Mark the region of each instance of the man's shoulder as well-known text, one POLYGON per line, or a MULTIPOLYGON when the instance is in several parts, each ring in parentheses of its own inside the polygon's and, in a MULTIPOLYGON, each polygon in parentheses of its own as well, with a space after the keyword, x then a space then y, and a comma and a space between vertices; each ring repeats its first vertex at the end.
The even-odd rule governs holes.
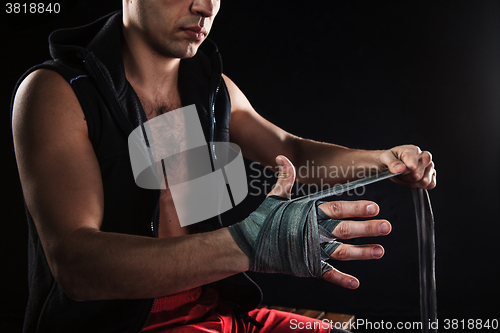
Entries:
POLYGON ((44 119, 53 119, 54 116, 59 119, 57 123, 66 122, 69 124, 74 122, 79 123, 83 118, 83 113, 77 98, 70 85, 65 78, 55 71, 45 68, 41 68, 33 71, 26 76, 19 85, 14 97, 12 110, 13 114, 13 126, 16 119, 38 119, 39 124, 45 121, 44 119))
POLYGON ((34 102, 39 103, 43 103, 47 100, 52 100, 56 98, 59 99, 64 99, 75 95, 74 94, 68 81, 61 73, 53 69, 45 68, 38 68, 28 73, 20 83, 16 92, 15 97, 16 100, 20 98, 25 99, 31 99, 30 104, 34 102))

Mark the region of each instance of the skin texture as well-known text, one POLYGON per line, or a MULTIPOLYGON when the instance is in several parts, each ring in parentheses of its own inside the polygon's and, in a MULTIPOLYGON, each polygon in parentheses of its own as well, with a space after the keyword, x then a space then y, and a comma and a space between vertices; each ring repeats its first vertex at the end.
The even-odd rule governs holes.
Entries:
MULTIPOLYGON (((75 300, 149 298, 167 295, 215 281, 248 269, 250 261, 235 243, 226 228, 195 236, 176 224, 169 212, 174 208, 166 193, 162 193, 159 239, 100 231, 104 209, 101 176, 97 160, 88 137, 87 127, 81 107, 69 84, 57 74, 48 70, 38 70, 25 79, 16 94, 14 105, 13 128, 15 149, 23 191, 28 208, 33 217, 52 272, 63 290, 75 300), (193 249, 199 249, 193 257, 193 249)), ((208 34, 220 4, 218 0, 151 0, 147 1, 124 1, 124 45, 122 50, 127 78, 138 94, 150 120, 158 114, 158 106, 169 100, 169 109, 176 108, 180 102, 177 81, 180 58, 192 57, 205 37, 195 38, 184 30, 193 27, 208 34)), ((404 173, 397 181, 411 186, 431 189, 437 184, 431 154, 411 145, 378 151, 355 150, 331 144, 315 142, 297 137, 268 122, 257 113, 240 90, 228 77, 224 76, 232 102, 230 136, 242 149, 244 156, 269 167, 281 166, 277 185, 271 194, 287 196, 296 177, 293 165, 299 167, 314 159, 316 165, 356 166, 404 173)), ((388 221, 378 220, 356 222, 345 220, 333 233, 340 239, 387 235, 392 228, 388 221)), ((377 216, 379 208, 374 202, 359 201, 324 203, 321 208, 328 215, 337 219, 377 216)), ((363 260, 380 258, 384 253, 381 245, 341 246, 331 255, 337 260, 363 260)), ((334 270, 325 274, 322 278, 347 288, 356 288, 360 282, 350 275, 334 270)), ((306 183, 318 182, 316 178, 299 178, 306 183)), ((332 184, 350 179, 331 179, 332 184)))

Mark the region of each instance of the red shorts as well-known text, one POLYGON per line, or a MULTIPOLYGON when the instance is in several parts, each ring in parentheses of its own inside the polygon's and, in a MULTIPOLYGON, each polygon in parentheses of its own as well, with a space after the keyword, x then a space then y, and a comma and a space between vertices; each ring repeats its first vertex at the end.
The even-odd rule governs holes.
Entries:
POLYGON ((221 332, 225 333, 248 332, 262 333, 269 332, 277 333, 286 332, 330 332, 330 327, 326 322, 290 313, 275 310, 263 309, 257 309, 249 312, 249 316, 263 324, 264 328, 258 328, 247 320, 237 318, 231 308, 223 301, 219 299, 217 291, 209 287, 204 286, 195 288, 172 295, 159 298, 156 301, 150 317, 143 331, 149 333, 194 332, 221 332))

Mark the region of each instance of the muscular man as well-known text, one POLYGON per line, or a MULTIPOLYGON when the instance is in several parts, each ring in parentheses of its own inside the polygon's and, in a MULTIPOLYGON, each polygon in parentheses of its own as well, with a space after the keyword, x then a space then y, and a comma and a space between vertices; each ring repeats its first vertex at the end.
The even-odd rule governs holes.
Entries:
MULTIPOLYGON (((317 165, 351 166, 403 174, 395 181, 415 187, 432 189, 437 182, 431 155, 414 146, 402 146, 380 151, 363 151, 303 139, 286 132, 259 116, 239 88, 220 72, 220 61, 215 45, 206 39, 220 5, 220 0, 123 0, 123 11, 81 28, 58 31, 50 37, 51 54, 56 61, 40 66, 27 73, 18 87, 13 104, 13 131, 16 154, 30 226, 30 294, 25 323, 25 332, 138 332, 144 330, 158 332, 183 328, 187 331, 224 331, 251 330, 258 326, 248 315, 265 326, 260 331, 286 329, 283 314, 251 309, 257 304, 251 300, 255 287, 245 279, 226 279, 249 269, 251 260, 226 227, 206 232, 180 226, 169 189, 158 191, 140 189, 134 182, 127 150, 127 134, 140 124, 166 112, 195 103, 208 141, 211 133, 216 141, 232 141, 240 146, 245 157, 267 166, 282 166, 278 182, 271 195, 289 198, 291 184, 296 180, 293 165, 299 167, 312 160, 317 165), (211 107, 217 120, 215 129, 211 129, 211 107), (251 305, 240 304, 230 296, 248 301, 251 305)), ((360 222, 342 221, 333 231, 334 237, 343 238, 387 235, 392 228, 387 220, 372 220, 360 222)), ((331 218, 372 217, 378 214, 378 206, 372 201, 322 203, 319 208, 331 218)), ((378 259, 384 255, 381 245, 339 245, 331 258, 342 260, 378 259)), ((359 282, 354 276, 332 269, 323 274, 323 279, 347 288, 357 289, 359 282)), ((297 179, 306 183, 319 183, 320 179, 297 179)), ((329 179, 331 185, 351 179, 329 179)))

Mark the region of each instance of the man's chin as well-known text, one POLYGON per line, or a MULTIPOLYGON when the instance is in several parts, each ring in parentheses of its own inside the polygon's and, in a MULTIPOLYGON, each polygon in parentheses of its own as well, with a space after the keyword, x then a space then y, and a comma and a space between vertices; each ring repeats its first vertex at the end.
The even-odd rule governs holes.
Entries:
POLYGON ((189 45, 184 53, 184 56, 179 58, 182 58, 180 59, 187 58, 191 58, 195 56, 198 51, 199 48, 203 42, 202 40, 201 42, 194 44, 189 45))
POLYGON ((184 59, 191 58, 195 56, 202 42, 201 42, 194 44, 195 43, 190 43, 187 45, 179 45, 178 47, 172 48, 165 48, 158 50, 159 53, 166 57, 171 58, 175 58, 184 59))
POLYGON ((196 48, 196 50, 189 52, 188 52, 182 56, 178 57, 181 59, 186 59, 191 58, 195 56, 198 50, 198 48, 196 48))

